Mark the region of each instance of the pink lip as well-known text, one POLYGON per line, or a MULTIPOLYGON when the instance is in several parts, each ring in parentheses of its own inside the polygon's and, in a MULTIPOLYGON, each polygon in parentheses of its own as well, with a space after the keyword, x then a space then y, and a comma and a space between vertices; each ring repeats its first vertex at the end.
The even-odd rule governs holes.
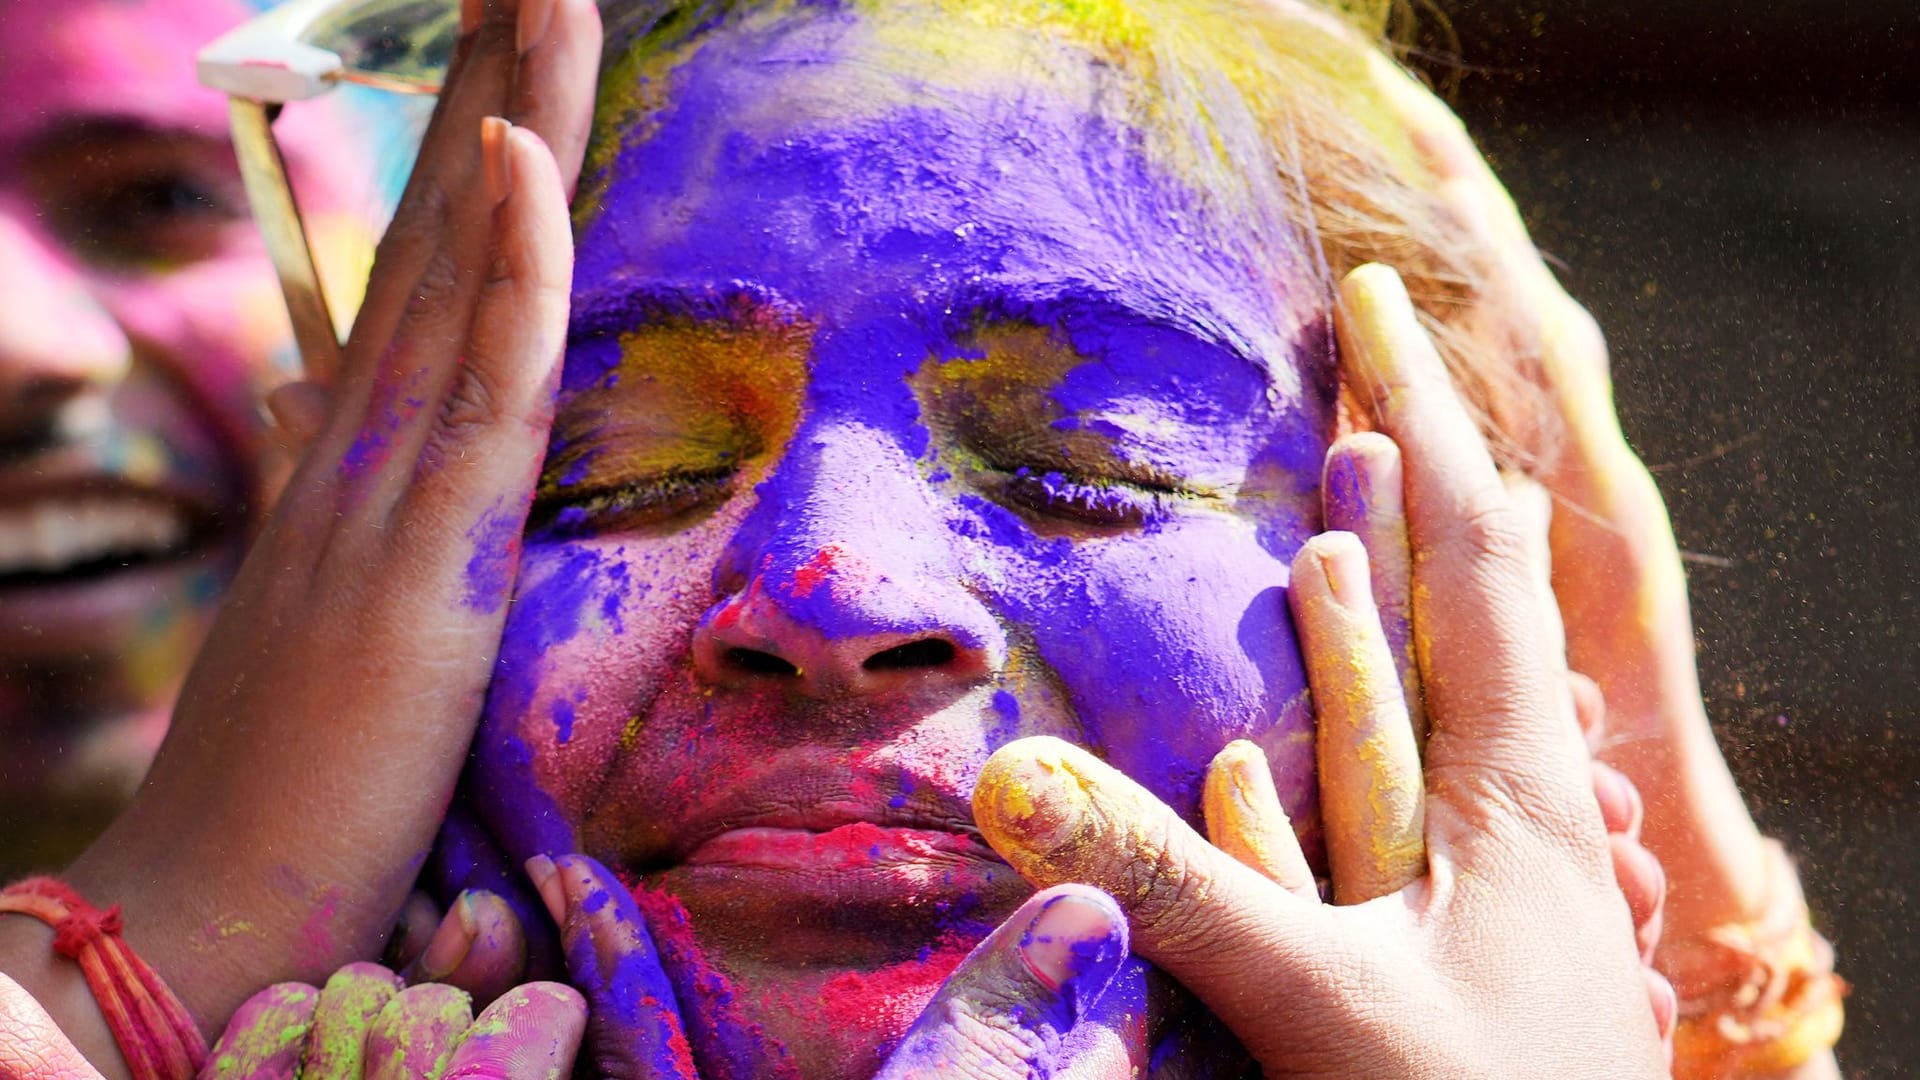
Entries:
POLYGON ((0 505, 21 505, 51 497, 69 497, 84 493, 169 503, 194 519, 205 520, 219 513, 220 507, 210 492, 195 491, 166 479, 157 484, 136 482, 111 470, 100 468, 84 451, 64 450, 41 456, 15 467, 0 470, 0 505))
POLYGON ((867 968, 917 957, 926 943, 962 935, 968 944, 1029 894, 1032 888, 975 835, 856 822, 825 830, 756 826, 728 830, 701 844, 684 863, 645 875, 645 884, 675 897, 697 924, 712 927, 721 940, 749 938, 759 963, 800 968, 867 968))
POLYGON ((973 825, 970 791, 956 790, 958 782, 911 772, 897 765, 866 762, 837 747, 814 744, 781 748, 764 757, 737 757, 726 770, 690 770, 685 788, 668 793, 645 818, 636 821, 622 802, 612 802, 590 817, 585 829, 590 847, 619 850, 627 864, 649 871, 684 863, 707 862, 748 851, 760 835, 765 858, 774 858, 775 836, 815 837, 804 845, 808 858, 829 858, 842 847, 852 851, 858 839, 886 840, 882 833, 892 833, 903 845, 916 835, 932 846, 917 850, 960 854, 965 848, 989 859, 995 858, 973 825))
POLYGON ((754 827, 732 829, 704 843, 684 861, 686 866, 725 866, 739 869, 798 870, 824 873, 905 870, 957 865, 969 861, 998 861, 997 855, 973 834, 890 827, 867 822, 853 822, 821 832, 794 828, 754 827))
POLYGON ((648 886, 674 895, 700 923, 742 931, 753 927, 759 955, 770 963, 804 966, 894 962, 949 929, 1010 911, 1032 890, 983 840, 971 821, 970 799, 937 779, 849 759, 842 750, 816 745, 784 748, 715 790, 704 791, 683 812, 652 820, 661 848, 626 851, 627 863, 648 886))
POLYGON ((706 842, 667 877, 680 883, 683 893, 709 887, 730 890, 751 887, 779 897, 799 911, 812 904, 848 910, 896 909, 906 905, 975 899, 1018 882, 1018 876, 985 844, 973 835, 883 826, 862 822, 819 832, 803 829, 754 827, 730 830, 706 842))

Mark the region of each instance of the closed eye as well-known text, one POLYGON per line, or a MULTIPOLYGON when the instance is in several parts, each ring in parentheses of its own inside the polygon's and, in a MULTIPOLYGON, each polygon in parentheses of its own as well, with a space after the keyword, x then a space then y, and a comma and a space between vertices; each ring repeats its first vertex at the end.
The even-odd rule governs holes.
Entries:
POLYGON ((1075 523, 1111 528, 1138 527, 1163 519, 1177 504, 1193 497, 1188 493, 1158 483, 1100 477, 1024 467, 1010 470, 989 469, 989 483, 997 489, 998 501, 1032 513, 1075 523))
POLYGON ((534 502, 528 529, 544 538, 559 539, 630 531, 668 525, 697 512, 717 507, 734 493, 739 469, 727 466, 712 469, 676 471, 620 484, 566 487, 544 494, 534 502))

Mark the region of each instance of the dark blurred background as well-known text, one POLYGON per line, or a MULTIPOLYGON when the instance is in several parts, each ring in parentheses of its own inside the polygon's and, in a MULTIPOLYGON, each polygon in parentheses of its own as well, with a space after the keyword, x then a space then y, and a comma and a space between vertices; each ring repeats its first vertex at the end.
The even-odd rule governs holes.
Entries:
POLYGON ((1444 5, 1453 34, 1428 17, 1417 60, 1455 104, 1519 202, 1539 246, 1562 264, 1562 278, 1609 333, 1624 425, 1667 496, 1688 564, 1706 692, 1721 744, 1764 829, 1799 855, 1810 904, 1855 988, 1839 1056, 1848 1077, 1920 1076, 1920 940, 1911 893, 1920 882, 1920 620, 1913 610, 1920 559, 1920 5, 1910 0, 1731 0, 1715 3, 1591 0, 1556 3, 1458 0, 1444 5))

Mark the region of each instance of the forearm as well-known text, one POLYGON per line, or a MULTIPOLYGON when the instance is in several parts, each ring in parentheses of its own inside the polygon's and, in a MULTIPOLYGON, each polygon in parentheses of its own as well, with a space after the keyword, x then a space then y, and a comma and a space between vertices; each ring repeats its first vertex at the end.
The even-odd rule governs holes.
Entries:
MULTIPOLYGON (((1620 738, 1600 755, 1634 781, 1648 801, 1643 840, 1668 869, 1671 887, 1667 902, 1668 939, 1689 941, 1716 926, 1748 920, 1766 903, 1767 875, 1764 842, 1713 739, 1710 726, 1703 715, 1680 724, 1658 738, 1620 738)), ((1601 681, 1613 718, 1624 711, 1614 707, 1618 689, 1601 681)))

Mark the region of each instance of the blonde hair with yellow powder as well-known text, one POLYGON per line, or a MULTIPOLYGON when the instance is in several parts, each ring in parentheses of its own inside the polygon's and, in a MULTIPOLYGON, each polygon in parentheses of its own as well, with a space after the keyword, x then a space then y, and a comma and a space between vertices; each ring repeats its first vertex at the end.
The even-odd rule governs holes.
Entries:
MULTIPOLYGON (((1208 192, 1237 192, 1285 207, 1286 227, 1305 239, 1319 264, 1315 285, 1330 310, 1336 282, 1353 267, 1375 261, 1397 268, 1429 332, 1503 465, 1531 472, 1555 434, 1523 332, 1511 322, 1524 315, 1495 300, 1496 255, 1439 194, 1418 123, 1445 108, 1430 98, 1409 110, 1408 94, 1427 96, 1388 54, 1387 33, 1406 22, 1404 8, 1385 0, 854 0, 836 8, 882 16, 877 34, 909 35, 916 47, 966 57, 970 77, 983 83, 1011 70, 1031 79, 1035 69, 1007 56, 1010 30, 1021 42, 1048 41, 1073 48, 1130 77, 1135 89, 1119 106, 1176 173, 1208 192)), ((597 139, 583 185, 589 193, 623 146, 650 136, 653 118, 667 103, 671 73, 720 24, 770 25, 814 7, 803 0, 604 0, 609 61, 596 122, 597 139)))

